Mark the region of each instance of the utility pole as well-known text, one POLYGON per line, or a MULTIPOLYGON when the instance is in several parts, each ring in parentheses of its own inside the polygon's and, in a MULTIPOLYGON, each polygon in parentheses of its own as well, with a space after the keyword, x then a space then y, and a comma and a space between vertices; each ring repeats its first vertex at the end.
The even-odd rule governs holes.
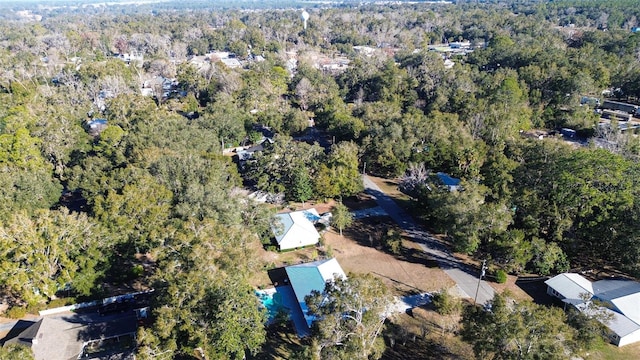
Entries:
POLYGON ((482 265, 480 275, 478 281, 477 287, 474 299, 474 304, 476 304, 477 300, 478 293, 482 278, 485 276, 486 268, 487 270, 486 263, 486 259, 484 259, 482 265))

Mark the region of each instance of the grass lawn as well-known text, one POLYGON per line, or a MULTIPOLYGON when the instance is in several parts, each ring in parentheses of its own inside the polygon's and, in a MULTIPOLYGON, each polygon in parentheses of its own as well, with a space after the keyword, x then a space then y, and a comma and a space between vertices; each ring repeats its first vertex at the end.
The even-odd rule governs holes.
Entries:
POLYGON ((605 343, 604 342, 586 354, 585 355, 588 359, 597 360, 610 360, 633 359, 640 359, 640 343, 631 344, 623 347, 617 347, 611 344, 605 343))

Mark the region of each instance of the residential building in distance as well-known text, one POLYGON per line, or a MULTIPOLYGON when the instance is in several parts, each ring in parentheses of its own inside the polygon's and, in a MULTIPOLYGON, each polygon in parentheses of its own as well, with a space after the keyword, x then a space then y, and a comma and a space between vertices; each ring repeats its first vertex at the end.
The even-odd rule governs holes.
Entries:
POLYGON ((438 172, 437 174, 436 172, 437 177, 442 184, 443 185, 451 192, 456 191, 460 188, 460 179, 452 177, 451 176, 447 174, 442 172, 438 172))

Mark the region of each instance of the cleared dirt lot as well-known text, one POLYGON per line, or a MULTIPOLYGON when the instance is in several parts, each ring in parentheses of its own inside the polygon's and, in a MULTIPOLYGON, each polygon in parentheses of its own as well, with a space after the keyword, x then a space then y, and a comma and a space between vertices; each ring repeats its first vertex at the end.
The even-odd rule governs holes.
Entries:
POLYGON ((361 273, 370 273, 380 278, 397 294, 403 294, 427 292, 450 287, 454 285, 452 280, 420 251, 414 247, 410 241, 403 240, 403 253, 399 256, 388 253, 381 249, 379 238, 385 233, 387 229, 396 227, 388 217, 377 217, 355 221, 353 226, 346 230, 343 236, 332 230, 324 234, 325 246, 329 246, 336 257, 346 272, 361 273))
MULTIPOLYGON (((409 196, 401 192, 398 188, 399 179, 387 179, 370 176, 368 177, 402 208, 413 217, 422 226, 426 228, 425 224, 421 224, 414 211, 415 205, 409 196)), ((498 293, 505 291, 509 291, 511 297, 520 300, 532 300, 531 296, 516 284, 518 276, 508 276, 507 283, 501 284, 493 283, 494 277, 489 273, 485 279, 492 288, 498 293)), ((482 261, 463 254, 453 253, 453 256, 463 263, 472 268, 476 269, 479 274, 482 261)), ((445 244, 444 236, 440 234, 432 234, 435 238, 439 239, 445 244)), ((417 244, 412 245, 419 249, 417 244)))
MULTIPOLYGON (((372 274, 384 281, 395 294, 404 295, 442 290, 456 286, 452 279, 438 267, 436 262, 426 256, 418 245, 409 240, 403 239, 403 250, 401 255, 393 255, 383 250, 376 243, 375 236, 381 234, 376 228, 386 227, 387 222, 382 222, 379 227, 368 225, 368 231, 359 233, 362 238, 366 237, 367 241, 356 241, 350 235, 363 228, 357 225, 344 232, 344 236, 340 236, 336 231, 330 230, 323 234, 325 246, 281 253, 257 249, 257 254, 264 267, 263 271, 256 271, 250 282, 257 287, 268 287, 273 286, 266 270, 316 260, 324 256, 331 255, 337 258, 343 269, 348 273, 372 274), (370 232, 375 239, 372 247, 368 241, 370 232)), ((516 277, 510 276, 507 284, 490 284, 499 292, 508 288, 517 299, 530 299, 530 297, 515 284, 516 277)))
MULTIPOLYGON (((353 225, 344 231, 344 236, 340 236, 336 231, 332 229, 324 233, 324 246, 313 248, 302 249, 290 252, 280 253, 257 249, 258 256, 268 268, 280 267, 315 260, 323 256, 330 255, 336 257, 346 273, 370 273, 384 281, 395 294, 401 295, 433 291, 454 286, 453 282, 443 271, 438 268, 436 263, 427 258, 417 245, 407 240, 403 240, 403 250, 402 255, 394 255, 382 250, 379 238, 390 228, 395 228, 395 225, 389 217, 378 217, 356 220, 353 225)), ((255 286, 267 287, 272 285, 266 271, 262 271, 252 279, 255 286)))
MULTIPOLYGON (((361 273, 370 273, 382 279, 398 295, 434 291, 455 286, 455 284, 448 275, 438 268, 437 263, 424 254, 419 245, 407 238, 402 241, 403 248, 400 255, 394 255, 383 249, 380 239, 390 229, 401 230, 389 217, 372 217, 355 220, 352 226, 344 230, 342 238, 333 228, 324 233, 324 246, 282 253, 271 252, 259 249, 259 256, 268 269, 312 261, 328 255, 336 257, 346 272, 361 273)), ((396 181, 374 177, 374 181, 398 202, 400 206, 407 205, 412 201, 405 195, 398 191, 396 181)), ((377 206, 375 200, 369 195, 363 193, 346 199, 342 202, 352 210, 361 210, 377 206)), ((520 299, 532 298, 515 285, 516 277, 510 276, 506 284, 490 283, 499 293, 508 288, 514 297, 520 299)), ((335 202, 326 203, 305 203, 304 208, 314 207, 321 213, 331 210, 335 202)), ((272 286, 269 277, 264 273, 255 275, 253 282, 256 286, 272 286)), ((477 261, 465 256, 456 256, 463 262, 475 266, 477 261)), ((301 209, 303 204, 290 204, 288 210, 301 209)))

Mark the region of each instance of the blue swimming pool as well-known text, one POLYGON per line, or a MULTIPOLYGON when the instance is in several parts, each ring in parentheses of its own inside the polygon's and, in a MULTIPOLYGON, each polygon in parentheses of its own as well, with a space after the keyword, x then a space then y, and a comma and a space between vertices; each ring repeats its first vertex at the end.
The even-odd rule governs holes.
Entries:
POLYGON ((268 315, 268 321, 271 322, 284 307, 281 300, 281 295, 274 290, 276 289, 268 289, 264 290, 258 290, 255 292, 260 300, 262 305, 267 309, 268 315))
POLYGON ((300 337, 308 336, 308 329, 306 321, 292 287, 288 285, 284 285, 273 288, 261 290, 256 290, 255 293, 261 303, 268 311, 269 323, 273 322, 274 320, 281 311, 285 311, 289 318, 293 323, 300 337))

